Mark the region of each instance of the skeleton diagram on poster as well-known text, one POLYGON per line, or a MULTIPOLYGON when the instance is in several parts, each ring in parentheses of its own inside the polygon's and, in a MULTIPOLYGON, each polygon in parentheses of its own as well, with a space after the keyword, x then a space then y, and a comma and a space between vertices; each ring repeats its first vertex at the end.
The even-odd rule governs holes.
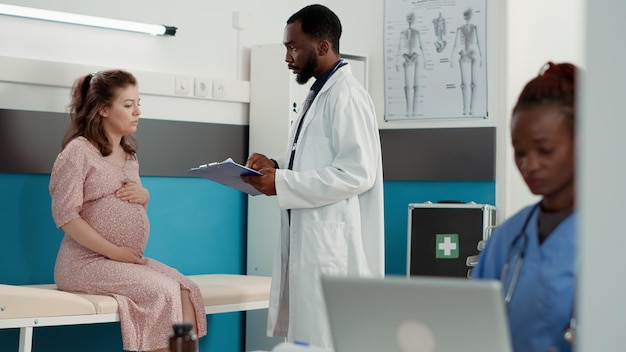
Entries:
POLYGON ((385 120, 433 119, 454 118, 488 118, 487 103, 486 37, 486 0, 385 0, 385 27, 384 36, 385 58, 385 120))

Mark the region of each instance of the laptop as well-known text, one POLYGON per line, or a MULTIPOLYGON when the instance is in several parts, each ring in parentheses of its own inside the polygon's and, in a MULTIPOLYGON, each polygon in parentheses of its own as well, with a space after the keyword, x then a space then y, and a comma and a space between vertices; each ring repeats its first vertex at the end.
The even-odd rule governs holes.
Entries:
POLYGON ((384 279, 322 276, 322 288, 336 352, 512 352, 510 336, 500 282, 493 280, 470 280, 462 278, 420 277, 388 277, 384 279))

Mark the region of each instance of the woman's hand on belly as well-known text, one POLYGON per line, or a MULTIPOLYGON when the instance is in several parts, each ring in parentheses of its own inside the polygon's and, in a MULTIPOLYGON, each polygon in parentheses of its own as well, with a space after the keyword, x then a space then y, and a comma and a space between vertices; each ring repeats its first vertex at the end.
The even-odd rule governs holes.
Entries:
POLYGON ((107 257, 112 260, 129 263, 140 264, 145 264, 146 260, 139 252, 131 248, 127 247, 122 247, 116 246, 115 249, 111 250, 107 257))
POLYGON ((124 246, 119 246, 111 242, 101 235, 90 225, 82 218, 79 217, 62 226, 61 229, 71 238, 79 244, 92 251, 100 254, 112 260, 123 262, 141 264, 145 264, 145 259, 140 251, 124 246))
POLYGON ((115 195, 120 199, 131 203, 140 204, 147 208, 147 204, 149 200, 149 192, 139 184, 132 182, 126 182, 120 189, 116 191, 115 195))

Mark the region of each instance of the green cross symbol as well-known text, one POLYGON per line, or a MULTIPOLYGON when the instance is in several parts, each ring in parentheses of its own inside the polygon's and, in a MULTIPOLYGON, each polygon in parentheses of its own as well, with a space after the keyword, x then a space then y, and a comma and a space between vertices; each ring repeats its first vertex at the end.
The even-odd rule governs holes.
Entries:
POLYGON ((435 251, 437 259, 455 259, 459 257, 459 247, 458 234, 436 234, 436 242, 435 251))

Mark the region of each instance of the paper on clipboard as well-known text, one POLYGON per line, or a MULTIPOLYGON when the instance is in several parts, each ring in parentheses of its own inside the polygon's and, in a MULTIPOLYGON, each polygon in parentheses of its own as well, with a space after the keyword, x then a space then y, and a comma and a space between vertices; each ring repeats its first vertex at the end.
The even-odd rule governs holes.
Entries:
POLYGON ((255 196, 262 193, 249 184, 242 181, 240 177, 243 176, 261 176, 262 174, 257 171, 235 162, 230 158, 229 158, 221 162, 214 162, 209 164, 205 164, 188 170, 189 173, 195 175, 200 176, 229 187, 234 188, 250 195, 255 196))

